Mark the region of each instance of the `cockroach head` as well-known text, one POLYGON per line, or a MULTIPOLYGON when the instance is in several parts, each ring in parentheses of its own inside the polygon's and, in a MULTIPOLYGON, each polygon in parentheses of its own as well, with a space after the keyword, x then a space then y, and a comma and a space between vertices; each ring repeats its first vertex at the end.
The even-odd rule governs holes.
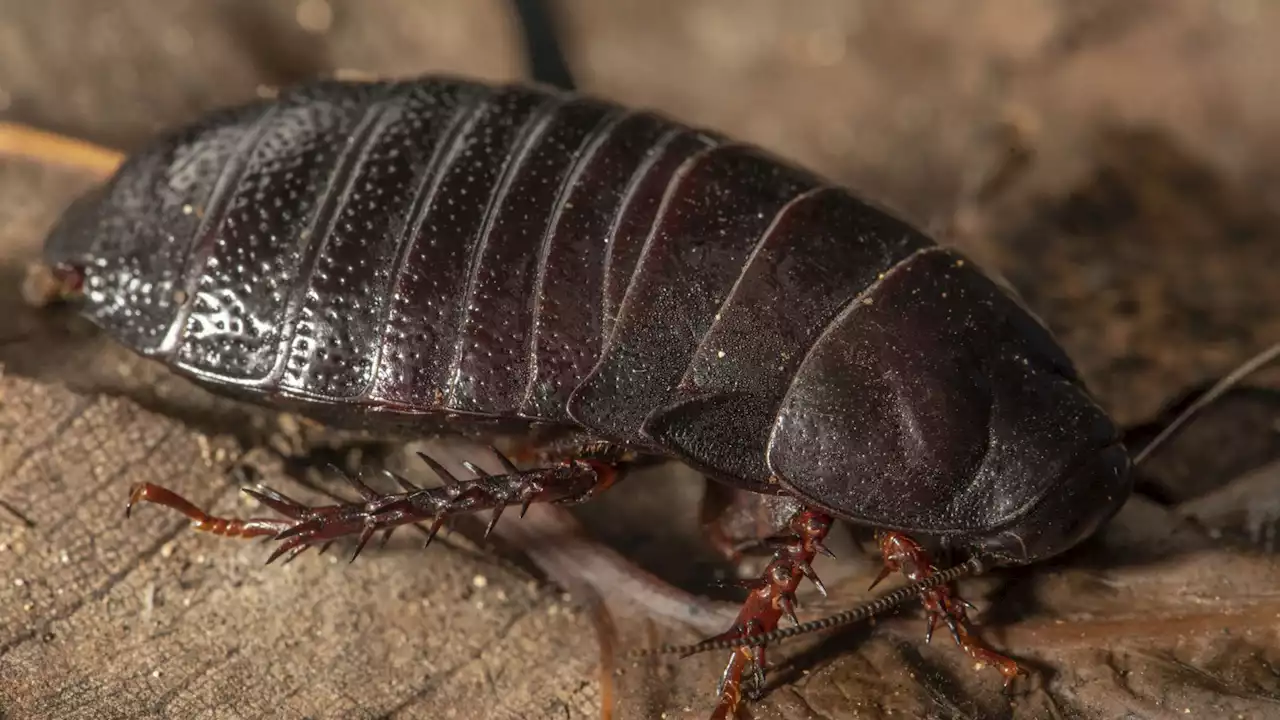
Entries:
POLYGON ((953 252, 928 253, 886 277, 874 292, 854 302, 832 321, 802 363, 777 413, 768 450, 769 469, 784 487, 803 500, 851 522, 941 539, 1001 563, 1024 564, 1062 553, 1091 534, 1118 510, 1130 493, 1129 458, 1113 422, 1092 398, 1069 360, 1045 327, 1014 296, 953 252))
POLYGON ((1003 565, 1023 565, 1049 558, 1074 547, 1092 535, 1118 512, 1130 495, 1131 487, 1130 457, 1124 445, 1116 443, 1099 450, 1082 452, 1075 465, 1056 474, 1050 488, 1004 526, 985 532, 968 535, 958 540, 969 552, 1003 565))

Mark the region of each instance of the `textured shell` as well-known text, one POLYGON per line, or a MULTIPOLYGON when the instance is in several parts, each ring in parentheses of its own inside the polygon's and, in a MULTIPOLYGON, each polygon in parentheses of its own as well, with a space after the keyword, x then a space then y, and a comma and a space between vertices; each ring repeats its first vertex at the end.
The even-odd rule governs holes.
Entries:
POLYGON ((390 83, 320 82, 293 88, 274 100, 221 111, 157 140, 130 158, 107 186, 73 206, 46 245, 47 261, 86 266, 86 316, 125 344, 221 390, 265 398, 396 414, 457 413, 579 423, 607 437, 644 444, 643 424, 653 411, 676 401, 684 390, 754 385, 761 371, 779 400, 790 369, 839 304, 909 252, 930 242, 907 227, 763 152, 655 115, 544 88, 501 86, 437 77, 390 83), (720 362, 729 346, 738 348, 731 364, 720 362), (830 253, 843 253, 839 265, 824 265, 830 253), (766 355, 790 358, 777 367, 766 355))
MULTIPOLYGON (((914 229, 812 174, 759 150, 656 115, 545 88, 491 85, 436 77, 385 83, 322 82, 293 88, 276 99, 222 111, 157 140, 129 159, 108 185, 77 202, 47 240, 46 260, 84 267, 86 315, 118 340, 220 391, 294 407, 330 422, 372 418, 418 421, 463 417, 575 426, 594 436, 679 459, 740 487, 778 490, 769 444, 782 447, 776 430, 831 419, 822 402, 868 372, 833 361, 801 378, 801 367, 854 305, 872 301, 892 343, 894 317, 946 289, 925 256, 956 257, 914 229), (884 278, 895 273, 909 278, 898 301, 885 294, 884 278)), ((875 372, 859 392, 885 399, 883 409, 854 415, 808 443, 825 449, 811 459, 819 471, 871 438, 894 445, 903 413, 937 419, 932 441, 940 456, 968 458, 987 449, 979 430, 991 399, 977 396, 950 405, 909 397, 875 372)), ((1060 379, 1076 381, 1068 359, 1007 293, 986 279, 970 310, 997 306, 1060 379)), ((981 355, 1006 340, 993 322, 956 324, 945 303, 915 333, 952 346, 930 348, 937 360, 968 343, 981 355)), ((893 477, 871 476, 880 493, 824 491, 844 517, 897 516, 893 477)), ((950 467, 938 471, 938 509, 957 493, 983 493, 992 487, 950 467)), ((922 505, 925 525, 945 526, 950 519, 922 505)), ((824 473, 806 470, 794 489, 812 488, 824 473)), ((1027 494, 1041 493, 1049 479, 1028 479, 1027 494)), ((805 457, 805 447, 787 446, 787 463, 805 457)), ((861 412, 855 397, 840 412, 861 412)), ((897 454, 876 464, 894 468, 897 454)))
POLYGON ((86 315, 123 343, 222 390, 411 414, 453 411, 566 419, 563 402, 598 354, 604 325, 611 321, 668 180, 683 159, 710 142, 708 137, 653 116, 540 88, 496 87, 450 78, 428 78, 400 83, 317 83, 292 89, 276 100, 223 111, 158 140, 131 158, 107 187, 74 206, 46 244, 47 260, 86 266, 86 315))

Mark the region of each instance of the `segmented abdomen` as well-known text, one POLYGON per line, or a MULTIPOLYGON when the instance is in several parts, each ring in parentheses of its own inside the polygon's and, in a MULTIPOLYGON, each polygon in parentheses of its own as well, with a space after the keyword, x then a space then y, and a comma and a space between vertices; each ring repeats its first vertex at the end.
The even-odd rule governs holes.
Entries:
POLYGON ((49 260, 87 263, 88 314, 127 344, 215 384, 314 401, 378 407, 410 414, 444 411, 578 423, 614 440, 657 443, 697 462, 759 478, 769 421, 796 367, 828 321, 887 270, 931 243, 905 225, 759 150, 648 114, 553 91, 439 78, 397 83, 318 83, 290 91, 274 101, 228 111, 161 141, 129 161, 95 206, 63 224, 47 244, 49 260))

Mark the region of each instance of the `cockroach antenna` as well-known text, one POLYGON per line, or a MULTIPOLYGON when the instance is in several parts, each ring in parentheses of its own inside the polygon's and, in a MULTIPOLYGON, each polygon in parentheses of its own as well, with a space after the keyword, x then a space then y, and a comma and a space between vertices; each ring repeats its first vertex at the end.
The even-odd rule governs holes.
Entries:
POLYGON ((1133 461, 1136 466, 1150 457, 1153 452, 1177 433, 1196 414, 1238 385, 1249 376, 1263 369, 1280 358, 1280 342, 1276 342, 1243 362, 1188 406, 1153 439, 1136 454, 1133 461))
POLYGON ((827 630, 865 620, 884 613, 932 588, 952 582, 960 578, 980 575, 987 567, 980 557, 975 556, 961 564, 898 588, 864 605, 823 618, 768 632, 742 635, 735 637, 719 637, 693 644, 681 645, 666 645, 655 648, 643 648, 630 653, 635 657, 668 654, 680 654, 687 657, 705 652, 748 646, 762 646, 809 633, 827 630))

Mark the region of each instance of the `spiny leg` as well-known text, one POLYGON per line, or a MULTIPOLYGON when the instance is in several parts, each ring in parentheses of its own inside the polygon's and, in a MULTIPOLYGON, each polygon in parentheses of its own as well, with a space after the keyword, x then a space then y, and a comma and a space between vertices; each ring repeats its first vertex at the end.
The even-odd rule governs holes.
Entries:
MULTIPOLYGON (((807 577, 825 595, 826 590, 811 566, 818 553, 826 552, 822 544, 832 524, 831 517, 819 511, 801 508, 794 513, 787 525, 785 534, 773 538, 767 543, 775 549, 773 558, 759 579, 742 583, 751 589, 732 628, 718 637, 737 637, 776 629, 783 615, 795 622, 795 595, 801 581, 807 577)), ((754 695, 762 692, 764 687, 765 652, 763 647, 747 647, 736 648, 730 656, 717 688, 718 702, 711 720, 726 720, 734 716, 742 700, 744 679, 749 670, 752 674, 754 695)))
MULTIPOLYGON (((928 620, 926 642, 930 641, 937 622, 941 618, 947 626, 957 645, 976 662, 976 670, 988 665, 995 668, 1004 678, 1006 689, 1017 675, 1026 675, 1014 660, 997 653, 986 646, 970 631, 966 608, 974 607, 953 592, 949 586, 943 585, 921 594, 928 620)), ((894 571, 901 571, 909 581, 919 580, 937 572, 928 553, 919 543, 902 533, 891 531, 879 531, 876 535, 885 565, 871 585, 872 589, 894 571)))
POLYGON ((428 544, 449 516, 481 510, 494 510, 488 529, 492 530, 506 507, 520 504, 522 515, 533 502, 577 503, 612 485, 618 475, 613 465, 595 460, 573 459, 545 468, 521 471, 498 452, 506 473, 499 475, 482 475, 469 480, 459 480, 428 455, 418 454, 446 482, 442 487, 425 489, 416 486, 404 478, 391 474, 405 492, 390 494, 379 493, 355 476, 345 476, 363 501, 321 506, 307 506, 268 488, 244 489, 249 494, 284 517, 278 518, 241 520, 211 516, 170 490, 147 483, 133 487, 126 510, 127 515, 137 502, 149 502, 175 509, 194 521, 198 530, 231 537, 268 537, 281 542, 268 559, 268 564, 288 552, 287 562, 318 543, 322 550, 339 537, 359 535, 353 561, 375 532, 384 531, 384 538, 398 526, 431 520, 428 544))

